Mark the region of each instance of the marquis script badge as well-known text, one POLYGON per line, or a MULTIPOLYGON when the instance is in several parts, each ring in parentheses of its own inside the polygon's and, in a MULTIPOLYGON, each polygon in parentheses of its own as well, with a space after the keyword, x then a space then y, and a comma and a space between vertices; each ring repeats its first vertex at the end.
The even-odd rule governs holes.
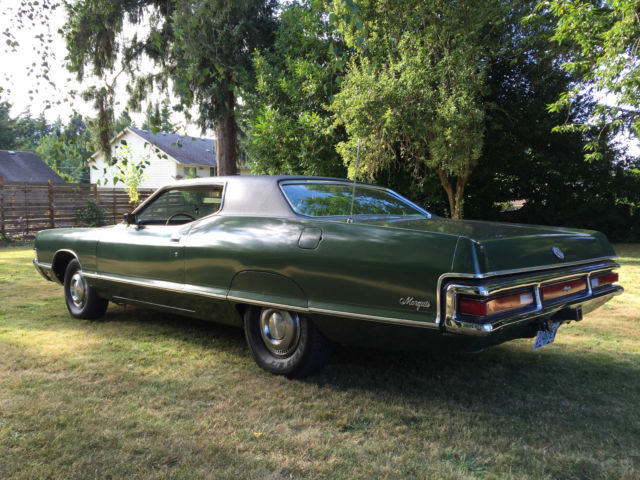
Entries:
POLYGON ((419 300, 412 297, 403 297, 399 299, 400 305, 407 306, 415 307, 417 312, 422 308, 429 308, 431 304, 426 300, 419 300))
POLYGON ((557 247, 552 247, 551 251, 556 257, 560 259, 564 259, 565 257, 565 256, 561 249, 557 247))

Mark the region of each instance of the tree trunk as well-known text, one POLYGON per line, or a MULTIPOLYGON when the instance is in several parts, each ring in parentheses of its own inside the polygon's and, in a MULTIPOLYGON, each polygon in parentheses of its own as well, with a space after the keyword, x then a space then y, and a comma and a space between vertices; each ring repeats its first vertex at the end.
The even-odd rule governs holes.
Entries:
POLYGON ((217 175, 237 175, 237 159, 238 155, 237 136, 237 129, 234 110, 235 108, 235 100, 233 96, 233 92, 227 92, 230 97, 229 102, 229 107, 225 116, 216 124, 216 149, 217 175))
POLYGON ((447 175, 444 171, 440 170, 438 172, 441 182, 441 184, 447 194, 448 202, 449 200, 450 214, 450 218, 457 218, 458 211, 456 203, 456 198, 454 194, 454 190, 449 179, 447 175))
POLYGON ((438 171, 442 187, 446 191, 449 203, 450 211, 450 217, 453 219, 463 219, 464 197, 464 192, 470 176, 473 167, 470 161, 466 161, 464 174, 461 176, 455 177, 455 187, 452 180, 445 171, 441 170, 438 171))

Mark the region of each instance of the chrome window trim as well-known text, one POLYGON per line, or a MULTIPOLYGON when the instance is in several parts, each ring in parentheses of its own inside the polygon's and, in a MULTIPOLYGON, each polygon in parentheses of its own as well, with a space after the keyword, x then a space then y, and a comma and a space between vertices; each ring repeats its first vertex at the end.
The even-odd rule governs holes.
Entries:
MULTIPOLYGON (((339 184, 341 185, 352 186, 353 182, 346 180, 322 180, 304 179, 296 180, 293 179, 289 180, 279 180, 278 187, 290 208, 295 215, 308 219, 326 219, 347 217, 349 215, 310 216, 300 213, 296 211, 289 198, 282 187, 285 185, 308 184, 323 184, 334 185, 339 184)), ((407 204, 429 219, 433 217, 433 215, 401 195, 390 189, 376 185, 363 182, 356 182, 356 185, 382 191, 389 194, 398 200, 407 204)), ((383 217, 389 216, 398 217, 398 215, 379 215, 383 217)))
MULTIPOLYGON (((182 187, 186 188, 193 187, 205 187, 222 186, 221 201, 219 209, 205 216, 183 224, 186 225, 196 222, 218 215, 223 211, 228 183, 227 181, 214 181, 210 183, 177 185, 172 184, 160 188, 147 198, 143 203, 133 210, 133 214, 137 215, 149 206, 147 204, 152 203, 156 198, 166 191, 179 189, 182 187)), ((175 225, 153 225, 156 226, 177 226, 175 225)))

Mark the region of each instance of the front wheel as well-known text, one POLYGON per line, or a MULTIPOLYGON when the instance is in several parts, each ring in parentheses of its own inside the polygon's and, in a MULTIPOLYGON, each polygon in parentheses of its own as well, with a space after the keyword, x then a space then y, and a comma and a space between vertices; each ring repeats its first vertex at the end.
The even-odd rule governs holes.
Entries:
POLYGON ((246 310, 244 317, 244 326, 247 343, 257 364, 264 369, 275 374, 285 375, 290 378, 299 378, 311 375, 320 371, 330 356, 332 347, 330 343, 308 318, 300 316, 296 313, 274 308, 255 308, 251 307, 246 310))
POLYGON ((108 300, 100 297, 93 288, 89 286, 85 278, 82 274, 81 266, 77 259, 70 261, 65 271, 64 284, 64 290, 66 305, 71 315, 76 318, 87 319, 97 319, 103 316, 107 310, 108 300))

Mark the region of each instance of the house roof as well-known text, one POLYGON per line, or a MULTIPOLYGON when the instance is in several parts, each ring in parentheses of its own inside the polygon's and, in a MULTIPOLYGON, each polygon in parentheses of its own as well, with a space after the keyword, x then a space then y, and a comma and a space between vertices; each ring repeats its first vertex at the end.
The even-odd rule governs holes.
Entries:
POLYGON ((26 182, 30 183, 51 181, 55 183, 64 183, 64 180, 57 174, 39 157, 34 152, 28 151, 16 151, 0 150, 0 176, 7 182, 26 182))
POLYGON ((187 136, 181 136, 177 134, 160 132, 154 135, 151 131, 128 127, 130 131, 138 135, 157 147, 182 164, 207 165, 213 167, 217 166, 214 140, 187 136))

